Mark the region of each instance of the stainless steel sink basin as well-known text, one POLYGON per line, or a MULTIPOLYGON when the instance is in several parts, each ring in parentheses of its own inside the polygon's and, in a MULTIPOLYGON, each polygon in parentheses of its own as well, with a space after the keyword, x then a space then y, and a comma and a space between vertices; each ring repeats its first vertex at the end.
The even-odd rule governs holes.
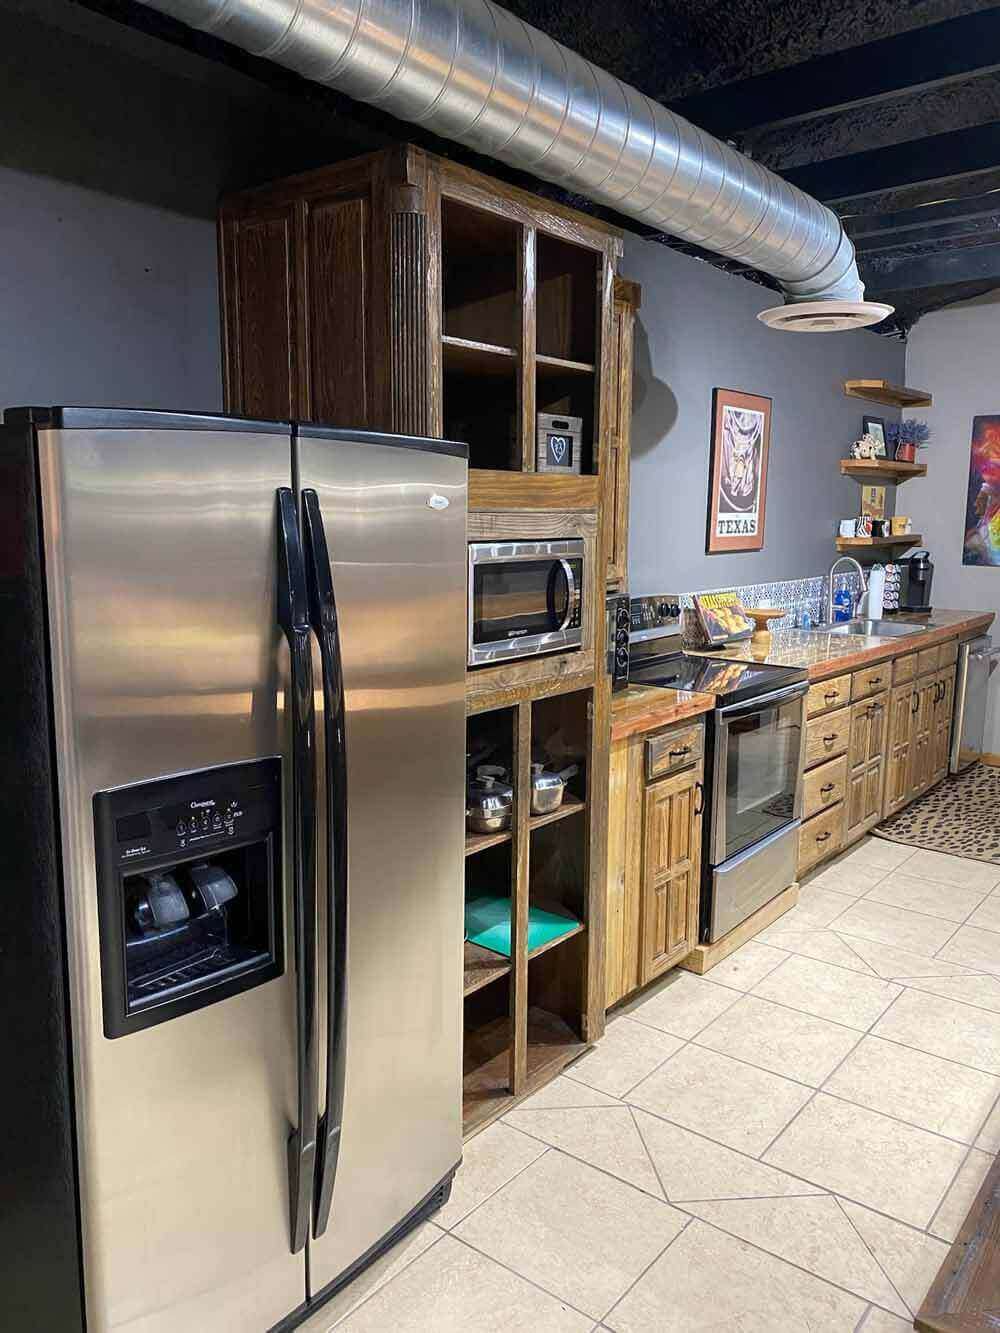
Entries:
POLYGON ((937 627, 931 622, 916 624, 905 624, 883 619, 878 620, 857 619, 828 626, 820 627, 822 631, 834 635, 896 638, 918 633, 937 627))

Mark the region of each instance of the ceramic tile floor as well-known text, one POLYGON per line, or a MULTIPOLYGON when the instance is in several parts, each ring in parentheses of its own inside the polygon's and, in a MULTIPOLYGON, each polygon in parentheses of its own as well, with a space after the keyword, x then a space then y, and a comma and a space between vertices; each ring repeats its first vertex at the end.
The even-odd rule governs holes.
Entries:
POLYGON ((552 1083, 470 1141, 449 1203, 305 1326, 307 1333, 425 1333, 612 1330, 616 1333, 711 1329, 743 1333, 904 1333, 1000 1146, 1000 868, 870 838, 804 883, 799 905, 704 978, 678 970, 613 1016, 604 1040, 552 1083))

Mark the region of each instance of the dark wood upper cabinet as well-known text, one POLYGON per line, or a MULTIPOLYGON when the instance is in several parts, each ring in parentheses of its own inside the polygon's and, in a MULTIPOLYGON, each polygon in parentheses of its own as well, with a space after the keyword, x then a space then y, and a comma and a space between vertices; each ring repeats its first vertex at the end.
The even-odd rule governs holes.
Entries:
MULTIPOLYGON (((613 304, 614 269, 622 249, 618 230, 410 146, 402 146, 225 198, 220 209, 226 405, 233 412, 458 438, 469 445, 471 466, 489 473, 534 472, 538 412, 576 416, 582 419, 581 475, 610 482, 613 423, 620 408, 616 368, 621 362, 613 304)), ((603 484, 593 488, 595 505, 603 484)))

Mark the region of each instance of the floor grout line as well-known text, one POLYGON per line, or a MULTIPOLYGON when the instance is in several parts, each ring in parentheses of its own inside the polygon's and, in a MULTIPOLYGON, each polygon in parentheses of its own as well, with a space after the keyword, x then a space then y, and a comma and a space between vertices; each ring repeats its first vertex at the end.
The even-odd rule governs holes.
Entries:
POLYGON ((648 1161, 658 1182, 664 1198, 669 1204, 671 1201, 662 1177, 637 1120, 634 1107, 628 1104, 628 1110, 633 1124, 648 1161))
POLYGON ((874 1252, 847 1213, 839 1196, 834 1193, 833 1197, 839 1209, 847 1224, 886 1280, 899 1299, 904 1308, 912 1315, 914 1312, 874 1252))
MULTIPOLYGON (((657 1072, 686 1046, 691 1043, 687 1040, 670 1033, 664 1033, 662 1029, 653 1029, 651 1024, 641 1024, 647 1029, 654 1030, 681 1042, 681 1045, 662 1060, 652 1069, 641 1077, 617 1098, 622 1101, 629 1095, 643 1082, 657 1072)), ((582 1079, 577 1078, 572 1080, 585 1086, 594 1086, 586 1083, 582 1079)), ((566 1077, 572 1078, 572 1074, 566 1068, 563 1072, 566 1077)), ((614 1094, 604 1092, 606 1096, 614 1096, 614 1094)), ((597 1091, 606 1091, 597 1087, 597 1091)))
POLYGON ((609 1309, 605 1311, 601 1319, 602 1324, 650 1271, 655 1264, 659 1262, 671 1247, 689 1227, 695 1219, 692 1215, 687 1215, 687 1219, 678 1232, 644 1269, 617 1299, 613 1303, 609 1309))
MULTIPOLYGON (((484 1205, 519 1177, 529 1168, 541 1160, 551 1150, 553 1146, 522 1130, 517 1130, 534 1141, 544 1144, 543 1151, 516 1171, 513 1175, 499 1185, 454 1222, 449 1225, 437 1223, 447 1234, 453 1234, 455 1228, 462 1224, 484 1205)), ((517 1128, 512 1125, 507 1128, 517 1128)))
MULTIPOLYGON (((564 1296, 551 1290, 535 1280, 527 1276, 478 1246, 459 1236, 453 1236, 456 1241, 475 1253, 485 1258, 529 1285, 549 1296, 576 1313, 587 1319, 594 1321, 595 1317, 592 1313, 585 1311, 574 1305, 564 1296)), ((596 1317, 596 1322, 600 1323, 600 1317, 596 1317)))
MULTIPOLYGON (((387 1289, 415 1263, 439 1244, 444 1237, 450 1234, 447 1230, 435 1224, 440 1233, 421 1253, 408 1260, 400 1270, 369 1293, 343 1314, 337 1317, 328 1327, 325 1333, 331 1333, 347 1319, 358 1312, 362 1306, 387 1289)), ((347 1284, 338 1295, 350 1290, 350 1284, 347 1284)), ((337 1298, 336 1293, 331 1299, 331 1305, 337 1298)), ((427 1220, 433 1221, 433 1217, 427 1220)))

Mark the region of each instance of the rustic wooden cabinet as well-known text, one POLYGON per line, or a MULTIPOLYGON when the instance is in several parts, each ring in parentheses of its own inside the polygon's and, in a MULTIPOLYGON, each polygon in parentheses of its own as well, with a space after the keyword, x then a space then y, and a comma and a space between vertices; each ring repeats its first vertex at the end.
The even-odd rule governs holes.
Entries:
POLYGON ((947 776, 950 752, 951 733, 954 710, 955 680, 955 667, 949 667, 938 673, 939 691, 934 701, 934 721, 932 747, 931 776, 931 785, 935 784, 947 776))
POLYGON ((848 789, 845 816, 845 841, 852 842, 870 830, 881 820, 886 767, 887 731, 889 696, 884 692, 854 704, 851 710, 851 735, 848 759, 848 789))
MULTIPOLYGON (((549 488, 576 483, 573 499, 563 496, 561 508, 590 507, 579 480, 588 478, 594 504, 601 485, 617 485, 614 451, 626 441, 630 408, 631 326, 635 294, 624 284, 617 329, 613 326, 614 270, 621 252, 621 233, 613 227, 405 144, 226 198, 219 214, 226 405, 233 412, 455 438, 470 444, 471 506, 477 508, 477 486, 500 474, 535 473, 539 412, 581 418, 580 477, 548 472, 549 488)), ((615 522, 615 570, 624 576, 624 529, 615 522)), ((627 470, 623 494, 608 507, 627 508, 627 470)))
POLYGON ((890 693, 888 738, 885 791, 883 809, 884 818, 895 814, 911 800, 911 757, 914 747, 916 713, 919 709, 919 692, 915 683, 911 681, 894 687, 890 693))
POLYGON ((611 750, 608 821, 608 883, 605 940, 606 1002, 609 1007, 684 959, 697 944, 700 898, 703 780, 703 723, 698 720, 614 741, 611 750))
POLYGON ((623 592, 627 585, 627 563, 630 473, 630 431, 631 425, 634 333, 636 313, 641 303, 641 289, 639 284, 616 277, 614 284, 613 322, 608 371, 611 387, 609 398, 609 417, 606 435, 606 478, 604 484, 604 538, 608 591, 623 592))

